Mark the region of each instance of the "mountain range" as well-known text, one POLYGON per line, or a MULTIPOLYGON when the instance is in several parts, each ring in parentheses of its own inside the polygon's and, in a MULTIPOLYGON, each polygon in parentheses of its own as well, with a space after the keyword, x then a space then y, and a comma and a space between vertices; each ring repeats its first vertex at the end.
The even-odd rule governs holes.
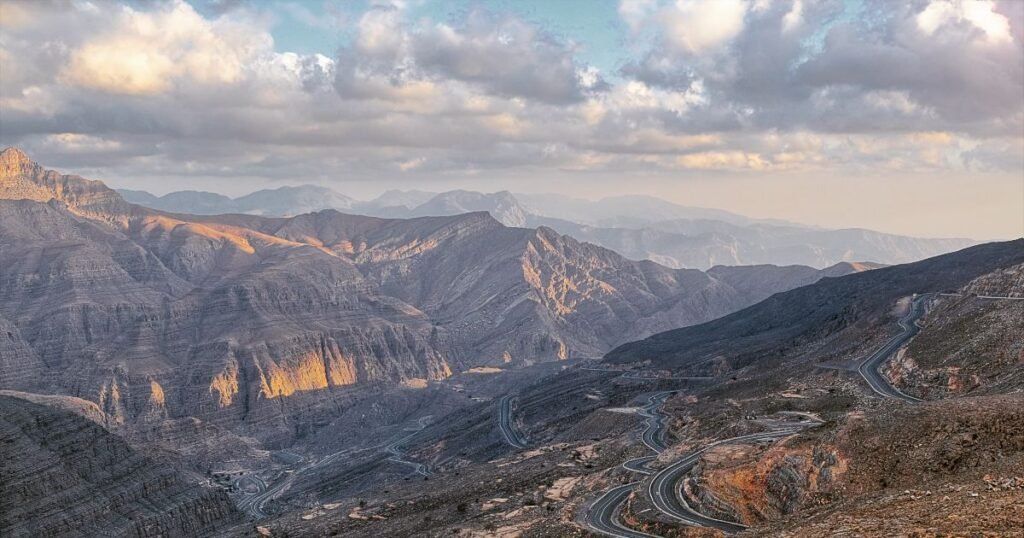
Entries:
POLYGON ((232 426, 262 424, 255 434, 265 441, 295 436, 294 415, 348 397, 355 390, 380 384, 420 386, 475 367, 518 367, 545 361, 597 357, 617 345, 665 330, 711 320, 785 290, 868 267, 845 263, 823 270, 800 266, 754 266, 701 270, 669 268, 649 261, 630 261, 614 252, 543 228, 506 227, 485 212, 390 220, 326 210, 289 217, 172 214, 131 204, 101 183, 45 169, 14 148, 0 154, 0 318, 8 338, 0 339, 0 388, 56 392, 95 401, 114 423, 199 417, 232 426))
POLYGON ((323 209, 337 209, 345 212, 391 218, 447 216, 484 210, 506 226, 534 228, 544 226, 566 235, 610 249, 630 259, 655 261, 668 267, 708 269, 716 265, 795 264, 824 268, 840 262, 870 261, 883 264, 906 263, 977 244, 969 239, 923 239, 859 229, 830 230, 768 219, 754 219, 722 210, 683 206, 648 196, 621 196, 592 201, 552 194, 516 194, 506 191, 491 193, 460 191, 433 193, 418 191, 388 191, 376 199, 365 202, 356 201, 329 189, 309 185, 260 191, 235 199, 212 193, 184 191, 157 197, 141 191, 119 191, 127 201, 168 212, 198 214, 244 213, 271 216, 290 216, 323 209))
MULTIPOLYGON (((798 265, 719 265, 700 271, 629 259, 614 251, 561 233, 539 219, 585 232, 592 225, 537 216, 508 193, 389 193, 375 211, 407 216, 370 216, 323 209, 284 217, 231 212, 197 216, 134 205, 102 183, 46 169, 16 148, 0 154, 0 442, 17 454, 2 463, 0 534, 16 536, 187 536, 574 535, 612 530, 621 535, 688 536, 750 529, 753 533, 813 537, 850 531, 878 537, 934 519, 941 533, 955 533, 966 517, 972 532, 1001 535, 1013 528, 1024 448, 1021 408, 1024 239, 979 245, 905 265, 843 262, 821 269, 798 265), (683 509, 695 526, 679 524, 683 509)), ((744 235, 751 242, 823 230, 709 214, 665 219, 652 201, 650 212, 664 233, 744 235)), ((640 216, 609 216, 606 225, 637 225, 640 216)), ((260 195, 247 208, 264 208, 276 198, 260 195)))

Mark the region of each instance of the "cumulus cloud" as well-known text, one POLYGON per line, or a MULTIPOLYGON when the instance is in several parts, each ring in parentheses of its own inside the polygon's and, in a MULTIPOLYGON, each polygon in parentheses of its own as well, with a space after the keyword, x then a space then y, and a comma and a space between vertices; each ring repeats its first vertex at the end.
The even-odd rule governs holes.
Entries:
POLYGON ((404 3, 380 1, 358 14, 321 22, 304 4, 288 4, 287 16, 316 28, 347 23, 342 48, 310 55, 279 50, 272 37, 273 17, 246 2, 217 0, 198 10, 183 0, 147 3, 87 2, 4 2, 0 22, 2 142, 26 146, 50 165, 85 162, 137 177, 229 177, 313 181, 351 178, 460 176, 503 171, 509 174, 653 174, 804 171, 839 165, 855 170, 1019 170, 1024 95, 1024 10, 1018 2, 931 0, 898 5, 884 0, 865 0, 861 12, 840 0, 719 0, 714 2, 622 0, 614 13, 621 17, 624 45, 617 73, 607 73, 586 61, 586 45, 510 13, 471 9, 441 21, 415 16, 404 3))
POLYGON ((693 53, 697 53, 726 44, 743 30, 745 17, 749 6, 745 0, 719 0, 712 2, 702 2, 698 0, 677 0, 674 4, 658 11, 657 16, 660 20, 668 43, 693 53))
MULTIPOLYGON (((925 3, 900 5, 878 0, 868 0, 859 12, 852 3, 777 0, 735 8, 729 27, 741 30, 716 33, 717 53, 689 54, 695 46, 667 30, 646 53, 624 65, 623 75, 667 90, 688 88, 696 79, 705 86, 709 99, 720 110, 733 110, 736 129, 808 129, 828 131, 863 132, 920 129, 957 131, 973 136, 1011 136, 1024 130, 1024 48, 1012 32, 1021 13, 986 0, 935 0, 925 3)), ((697 128, 721 127, 720 117, 713 125, 702 125, 697 128)))
POLYGON ((382 93, 398 96, 431 91, 439 82, 456 81, 471 85, 491 95, 507 98, 524 98, 551 104, 566 104, 582 101, 589 91, 599 89, 603 83, 599 74, 591 67, 578 64, 573 45, 541 31, 538 27, 509 16, 497 17, 478 10, 470 12, 459 27, 437 22, 407 23, 402 4, 374 5, 359 21, 352 45, 341 50, 339 59, 338 90, 343 96, 376 97, 382 93))
POLYGON ((179 0, 150 13, 122 7, 110 26, 74 49, 62 74, 71 84, 112 93, 141 94, 156 94, 167 90, 172 83, 184 79, 202 84, 219 84, 236 82, 241 78, 244 66, 253 60, 253 55, 269 48, 267 43, 223 19, 208 23, 189 5, 179 0))

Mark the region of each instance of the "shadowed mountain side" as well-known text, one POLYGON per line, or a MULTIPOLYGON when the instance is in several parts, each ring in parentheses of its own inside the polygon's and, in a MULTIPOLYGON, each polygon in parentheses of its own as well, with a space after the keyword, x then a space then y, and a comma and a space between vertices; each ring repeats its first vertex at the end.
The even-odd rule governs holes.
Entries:
POLYGON ((190 482, 176 469, 138 453, 120 438, 87 419, 69 410, 54 408, 7 395, 0 395, 0 442, 5 454, 0 463, 0 535, 12 537, 66 536, 71 537, 112 536, 135 537, 156 536, 179 537, 210 535, 239 520, 240 516, 225 493, 190 482))
POLYGON ((708 323, 661 333, 640 341, 619 346, 604 357, 606 362, 621 363, 650 360, 656 366, 672 368, 684 367, 719 355, 738 356, 736 367, 770 347, 816 339, 858 322, 868 316, 890 311, 897 299, 914 294, 958 289, 980 275, 1024 261, 1024 238, 1012 241, 985 244, 910 264, 884 268, 837 278, 825 278, 815 284, 776 294, 760 303, 708 323))

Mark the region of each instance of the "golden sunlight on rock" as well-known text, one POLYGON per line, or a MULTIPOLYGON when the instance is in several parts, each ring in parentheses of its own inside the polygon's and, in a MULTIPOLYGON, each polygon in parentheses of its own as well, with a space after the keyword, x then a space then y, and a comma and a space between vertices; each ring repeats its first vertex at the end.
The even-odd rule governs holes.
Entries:
POLYGON ((402 381, 402 385, 408 388, 421 389, 425 389, 428 385, 428 380, 421 378, 413 378, 402 381))
POLYGON ((230 406, 234 397, 239 392, 237 364, 231 363, 221 373, 216 375, 212 380, 209 389, 210 394, 217 393, 217 401, 220 408, 230 406))
POLYGON ((311 352, 294 361, 289 361, 279 364, 270 360, 261 373, 261 393, 268 398, 283 396, 289 396, 299 391, 319 390, 334 386, 351 385, 357 381, 357 374, 354 365, 350 359, 343 357, 333 357, 326 361, 319 353, 311 352))
POLYGON ((150 380, 150 404, 155 407, 165 407, 165 394, 161 385, 154 380, 150 380))

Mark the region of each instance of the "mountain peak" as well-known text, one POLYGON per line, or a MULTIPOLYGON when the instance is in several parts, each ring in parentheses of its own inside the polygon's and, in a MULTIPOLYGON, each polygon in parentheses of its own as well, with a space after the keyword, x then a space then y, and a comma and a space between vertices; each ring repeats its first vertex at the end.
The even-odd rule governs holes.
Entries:
POLYGON ((35 164, 25 152, 15 147, 9 147, 0 152, 0 170, 7 172, 18 170, 24 167, 35 164))

